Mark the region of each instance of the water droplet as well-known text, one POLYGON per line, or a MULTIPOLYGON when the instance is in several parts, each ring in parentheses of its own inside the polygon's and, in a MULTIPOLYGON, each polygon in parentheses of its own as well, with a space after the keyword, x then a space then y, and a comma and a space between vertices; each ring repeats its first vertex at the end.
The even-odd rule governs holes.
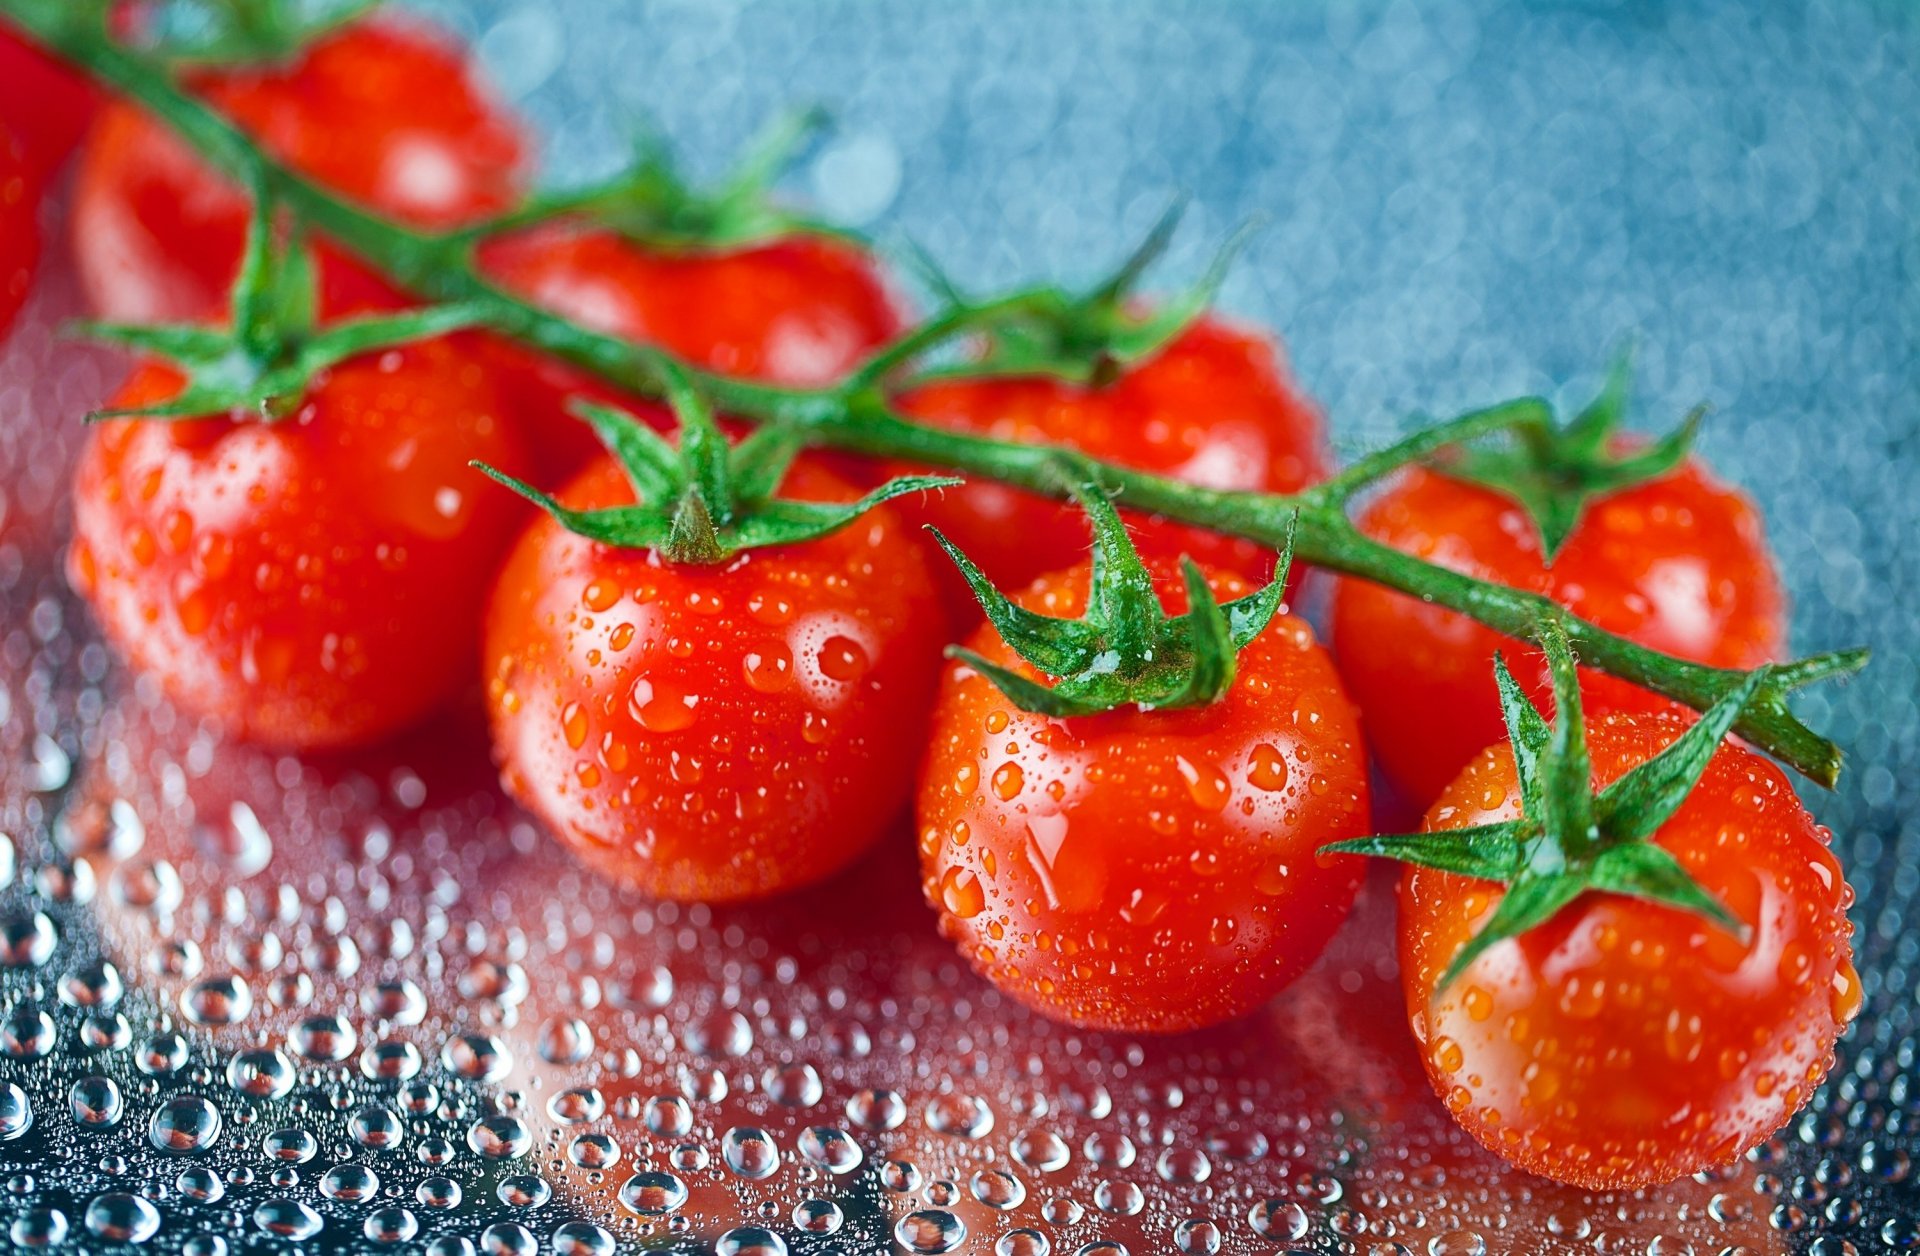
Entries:
POLYGON ((15 911, 0 920, 0 967, 10 968, 39 967, 47 963, 56 948, 58 936, 51 920, 45 913, 37 911, 15 911))
POLYGON ((894 1234, 897 1241, 910 1252, 930 1255, 955 1252, 966 1239, 968 1229, 957 1215, 942 1209, 926 1209, 905 1214, 896 1224, 894 1234))
POLYGON ((19 1138, 27 1132, 33 1121, 33 1113, 29 1095, 18 1085, 10 1081, 0 1083, 0 1141, 9 1141, 19 1138))
POLYGON ((638 1215, 652 1217, 663 1216, 680 1208, 687 1202, 689 1192, 684 1182, 672 1173, 661 1171, 648 1171, 635 1174, 621 1186, 618 1197, 622 1206, 638 1215))
POLYGON ((991 1131, 994 1125, 994 1114, 984 1100, 979 1097, 955 1093, 936 1097, 929 1105, 926 1112, 926 1123, 934 1132, 969 1139, 980 1139, 991 1131))
POLYGON ((751 1127, 734 1127, 727 1130, 721 1140, 722 1158, 728 1169, 737 1175, 754 1181, 772 1176, 779 1169, 781 1157, 777 1145, 770 1134, 763 1130, 751 1127))
POLYGON ((497 1160, 517 1158, 532 1148, 533 1136, 524 1123, 516 1117, 502 1114, 485 1117, 474 1122, 468 1129, 466 1140, 469 1148, 482 1157, 497 1160))
POLYGON ((1025 1185, 1014 1175, 1004 1170, 981 1170, 974 1174, 970 1182, 970 1191, 975 1199, 991 1208, 1003 1211, 1014 1209, 1024 1202, 1027 1193, 1025 1185))
POLYGON ((158 1232, 162 1219, 156 1208, 149 1202, 135 1195, 123 1193, 109 1193, 95 1197, 88 1205, 84 1215, 85 1227, 96 1236, 112 1242, 145 1243, 158 1232))
POLYGON ((275 1048, 254 1048, 237 1053, 229 1062, 226 1072, 227 1083, 237 1092, 256 1098, 279 1099, 290 1093, 297 1079, 295 1067, 287 1057, 275 1048))
POLYGON ((360 1202, 373 1198, 379 1191, 379 1176, 370 1168, 352 1162, 331 1167, 321 1178, 318 1185, 319 1192, 327 1198, 352 1202, 360 1202))
POLYGON ((797 1139, 797 1147, 803 1158, 826 1169, 836 1175, 850 1172, 859 1166, 863 1158, 863 1153, 859 1145, 845 1130, 826 1126, 812 1126, 802 1130, 797 1139))
POLYGON ((778 1235, 759 1227, 746 1226, 732 1229, 721 1235, 715 1244, 715 1256, 788 1256, 788 1247, 778 1235))
POLYGON ((95 1075, 81 1078, 74 1082, 69 1092, 69 1107, 75 1122, 86 1128, 95 1130, 106 1129, 118 1124, 124 1112, 121 1094, 118 1085, 108 1077, 95 1075))

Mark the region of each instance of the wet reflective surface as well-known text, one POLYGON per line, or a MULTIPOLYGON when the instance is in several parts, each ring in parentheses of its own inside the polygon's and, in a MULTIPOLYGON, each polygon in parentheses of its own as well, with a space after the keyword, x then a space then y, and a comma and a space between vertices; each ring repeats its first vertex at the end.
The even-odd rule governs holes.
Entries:
MULTIPOLYGON (((1856 759, 1840 794, 1812 798, 1861 892, 1857 944, 1869 999, 1834 1072, 1802 1117, 1736 1167, 1638 1195, 1590 1195, 1513 1173, 1458 1133, 1420 1074, 1385 947, 1392 907, 1377 880, 1323 963, 1255 1017, 1207 1034, 1157 1040, 1079 1033, 1026 1014, 967 972, 920 902, 909 829, 831 884, 759 908, 719 910, 641 900, 582 872, 498 795, 475 701, 375 752, 306 761, 218 741, 113 662, 58 573, 63 484, 82 413, 119 375, 112 360, 53 342, 48 328, 75 312, 57 247, 39 300, 0 358, 0 973, 0 1218, 14 1247, 214 1253, 267 1249, 597 1253, 606 1251, 1075 1253, 1872 1251, 1920 1249, 1914 966, 1914 626, 1893 611, 1916 590, 1911 545, 1916 311, 1898 272, 1792 296, 1823 263, 1873 248, 1916 167, 1873 147, 1913 87, 1914 34, 1819 12, 1797 33, 1718 14, 1679 19, 1693 48, 1799 74, 1801 128, 1780 130, 1787 161, 1809 129, 1833 140, 1810 160, 1825 192, 1795 221, 1791 195, 1774 197, 1781 247, 1759 263, 1708 242, 1721 171, 1711 154, 1742 149, 1730 94, 1710 73, 1691 89, 1695 153, 1645 158, 1683 183, 1670 215, 1634 208, 1628 240, 1702 241, 1682 262, 1654 245, 1608 255, 1610 211, 1597 190, 1525 209, 1520 226, 1470 227, 1407 284, 1519 291, 1526 261, 1500 241, 1551 232, 1586 285, 1542 280, 1594 339, 1645 325, 1655 394, 1703 391, 1738 410, 1707 450, 1762 497, 1798 600, 1796 642, 1809 648, 1866 639, 1882 651, 1869 682, 1814 700, 1856 759), (1750 309, 1717 323, 1684 292, 1651 315, 1676 283, 1736 288, 1755 272, 1771 277, 1756 302, 1788 321, 1775 359, 1737 357, 1750 309), (1827 459, 1792 430, 1848 425, 1827 459), (1610 319, 1594 292, 1621 289, 1610 319)), ((984 131, 957 166, 926 168, 916 144, 923 96, 1007 116, 1012 106, 954 69, 1006 34, 987 11, 961 7, 939 20, 978 34, 973 52, 894 49, 887 22, 861 36, 829 34, 831 12, 733 15, 731 32, 775 66, 772 34, 794 32, 793 66, 873 62, 883 85, 854 92, 852 134, 889 136, 902 226, 967 236, 954 252, 994 271, 993 231, 1013 231, 1022 269, 1078 265, 1077 240, 993 223, 969 178, 994 160, 1096 165, 1099 141, 984 131), (889 133, 871 111, 884 99, 919 101, 889 133), (913 84, 888 77, 917 57, 946 70, 913 84), (928 211, 929 179, 954 188, 949 212, 928 211)), ((1334 406, 1342 439, 1371 429, 1402 377, 1436 381, 1418 401, 1485 400, 1562 353, 1540 295, 1454 330, 1460 364, 1427 362, 1418 318, 1383 316, 1371 333, 1345 325, 1327 301, 1367 309, 1366 272, 1316 280, 1309 264, 1319 205, 1261 247, 1236 309, 1288 325, 1303 374, 1334 406)), ((1475 111, 1411 99, 1405 136, 1369 111, 1383 79, 1523 52, 1562 72, 1648 35, 1617 15, 1483 27, 1442 11, 1394 6, 1272 36, 1270 79, 1322 84, 1324 57, 1357 77, 1330 95, 1345 142, 1380 154, 1369 189, 1390 206, 1394 171, 1421 131, 1475 111)), ((487 41, 559 39, 563 67, 523 88, 549 121, 613 65, 555 16, 489 5, 453 13, 487 41)), ((1181 70, 1099 211, 1165 187, 1178 108, 1231 117, 1181 70)), ((1063 119, 1102 72, 1147 73, 1115 21, 1036 89, 1063 119)), ((1602 102, 1574 84, 1507 117, 1514 144, 1556 128, 1601 128, 1602 102)), ((702 21, 660 14, 659 91, 692 83, 714 53, 702 21)), ((1199 170, 1203 214, 1230 221, 1262 198, 1263 174, 1199 170)), ((826 151, 806 179, 846 198, 880 157, 826 151)), ((720 76, 715 116, 744 131, 766 90, 720 76)), ((1230 46, 1231 21, 1193 22, 1186 57, 1230 46)))

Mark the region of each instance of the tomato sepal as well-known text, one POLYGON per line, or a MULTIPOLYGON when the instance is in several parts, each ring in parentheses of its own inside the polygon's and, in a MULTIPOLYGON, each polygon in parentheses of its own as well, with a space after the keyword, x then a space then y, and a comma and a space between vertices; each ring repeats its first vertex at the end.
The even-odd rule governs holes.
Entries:
POLYGON ((1067 489, 1087 514, 1094 539, 1087 607, 1080 619, 1057 618, 1024 609, 1005 595, 956 544, 931 525, 928 530, 956 565, 994 629, 1018 657, 1055 680, 1050 687, 960 646, 950 647, 947 655, 977 670, 1023 710, 1064 717, 1087 715, 1131 706, 1146 710, 1204 706, 1218 699, 1233 683, 1238 652, 1265 630, 1281 607, 1293 551, 1294 521, 1290 521, 1272 582, 1254 593, 1222 604, 1214 596, 1203 571, 1187 556, 1179 562, 1189 607, 1179 615, 1168 615, 1158 599, 1151 576, 1105 488, 1092 478, 1084 463, 1063 454, 1058 465, 1067 489))
POLYGON ((670 563, 710 565, 725 562, 744 550, 806 543, 843 528, 873 508, 896 497, 960 484, 956 478, 920 475, 895 477, 850 502, 823 502, 781 498, 774 493, 802 444, 792 433, 769 428, 731 445, 720 430, 710 404, 683 369, 663 357, 660 368, 667 383, 668 401, 681 427, 677 447, 637 417, 616 407, 575 399, 568 410, 591 427, 632 485, 637 501, 630 505, 573 510, 548 493, 481 461, 470 465, 537 506, 570 531, 610 547, 653 550, 670 563))
POLYGON ((1495 673, 1522 800, 1521 820, 1463 830, 1363 838, 1323 846, 1325 852, 1379 856, 1505 884, 1506 890, 1489 919, 1462 945, 1435 988, 1445 989, 1492 946, 1543 925, 1588 890, 1621 894, 1695 914, 1746 943, 1752 930, 1651 839, 1685 801, 1744 708, 1762 690, 1774 669, 1757 668, 1664 750, 1594 794, 1574 652, 1561 625, 1550 622, 1540 635, 1553 679, 1556 719, 1550 728, 1497 655, 1495 673))
POLYGON ((126 418, 176 419, 223 415, 273 422, 295 413, 318 374, 353 357, 479 325, 488 313, 479 303, 446 303, 389 314, 352 317, 317 328, 318 278, 300 223, 294 220, 282 240, 277 232, 277 205, 263 172, 255 168, 252 180, 255 203, 241 267, 232 288, 228 329, 175 324, 146 325, 78 320, 67 327, 70 335, 133 349, 166 359, 179 368, 186 382, 172 397, 148 405, 94 410, 85 417, 90 422, 126 418))

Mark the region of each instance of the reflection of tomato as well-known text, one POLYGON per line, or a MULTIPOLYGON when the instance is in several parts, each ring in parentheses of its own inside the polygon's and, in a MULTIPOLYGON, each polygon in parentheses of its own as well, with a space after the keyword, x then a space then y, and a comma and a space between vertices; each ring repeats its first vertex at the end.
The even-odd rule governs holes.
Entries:
MULTIPOLYGON (((1320 416, 1287 376, 1270 342, 1206 317, 1176 338, 1169 346, 1106 386, 1088 387, 1046 377, 934 382, 901 396, 900 406, 921 422, 1002 439, 1064 446, 1123 465, 1221 489, 1293 491, 1323 477, 1326 465, 1320 416)), ((983 479, 925 497, 914 509, 969 554, 998 585, 1014 588, 1079 563, 1088 552, 1085 519, 1077 509, 983 479)), ((1177 557, 1180 553, 1260 579, 1272 570, 1272 552, 1255 544, 1189 527, 1129 516, 1141 551, 1177 557)), ((956 602, 973 605, 957 578, 951 582, 956 602)))
MULTIPOLYGON (((1020 710, 979 673, 959 662, 948 667, 920 788, 918 818, 925 891, 946 932, 989 980, 1035 1009, 1077 1025, 1160 1032, 1198 1028, 1242 1014, 1272 995, 1314 961, 1347 913, 1362 873, 1356 859, 1316 856, 1318 846, 1368 831, 1368 787, 1357 721, 1328 658, 1303 621, 1282 614, 1240 654, 1237 674, 1228 692, 1207 707, 1146 712, 1132 709, 1061 720, 1020 710)), ((1018 600, 1029 609, 1069 618, 1083 611, 1089 566, 1039 580, 1018 600)), ((988 660, 1040 679, 986 626, 969 643, 988 660)), ((1186 609, 1181 578, 1172 562, 1148 560, 1170 613, 1186 609)), ((1222 600, 1250 591, 1236 575, 1220 574, 1209 581, 1222 600)))
MULTIPOLYGON (((1500 494, 1429 471, 1412 469, 1366 508, 1358 523, 1370 537, 1425 559, 1489 581, 1542 593, 1600 626, 1658 650, 1725 667, 1748 669, 1777 657, 1784 641, 1784 600, 1758 512, 1746 497, 1688 463, 1676 472, 1592 503, 1549 567, 1543 563, 1537 530, 1520 507, 1500 494)), ((1503 726, 1491 673, 1493 654, 1502 650, 1524 686, 1545 693, 1545 667, 1539 654, 1465 617, 1364 581, 1341 580, 1331 615, 1331 635, 1345 681, 1361 709, 1369 738, 1386 776, 1422 807, 1482 748, 1503 738, 1503 726)), ((1585 672, 1582 685, 1591 709, 1660 709, 1661 700, 1624 682, 1585 672)))
MULTIPOLYGON (((1700 785, 1654 836, 1702 886, 1754 929, 1751 946, 1693 914, 1620 896, 1590 893, 1535 930, 1488 948, 1448 989, 1435 994, 1435 982, 1501 899, 1500 886, 1423 868, 1410 869, 1402 882, 1400 950, 1410 1016, 1436 1090, 1468 1132, 1496 1153, 1535 1173, 1594 1189, 1627 1189, 1662 1183, 1730 1160, 1784 1124, 1832 1066, 1834 1042, 1859 1005, 1861 985, 1849 958, 1851 889, 1827 846, 1831 836, 1810 817, 1777 767, 1729 743, 1717 750, 1700 785)), ((1427 813, 1428 830, 1453 830, 1519 818, 1520 802, 1512 754, 1502 746, 1479 756, 1427 813)), ((1669 745, 1688 725, 1668 715, 1619 713, 1598 719, 1589 730, 1596 788, 1603 787, 1669 745)))
MULTIPOLYGON (((468 72, 463 52, 415 21, 383 17, 356 22, 321 36, 284 66, 198 70, 187 81, 195 91, 257 138, 267 152, 333 190, 418 227, 450 227, 505 208, 520 196, 524 166, 522 139, 516 127, 468 72)), ((87 295, 101 316, 126 321, 198 321, 224 312, 251 208, 242 193, 217 175, 173 132, 128 103, 107 105, 84 151, 72 221, 76 254, 87 295)), ((385 280, 323 242, 320 252, 324 310, 333 313, 394 303, 398 296, 385 280)))
MULTIPOLYGON (((316 378, 301 409, 281 422, 118 420, 93 429, 76 474, 71 577, 122 652, 159 678, 176 702, 250 737, 297 748, 361 743, 410 723, 438 705, 471 677, 479 621, 491 572, 523 514, 511 499, 492 491, 466 466, 471 457, 526 468, 518 432, 504 420, 490 375, 445 340, 424 342, 349 361, 316 378)), ((149 366, 136 373, 112 404, 130 406, 163 400, 179 387, 171 369, 149 366)))
POLYGON ((0 124, 13 131, 21 145, 27 168, 37 180, 45 178, 64 159, 80 139, 93 115, 98 95, 82 75, 0 25, 0 124))
POLYGON ((40 249, 38 178, 27 169, 24 146, 0 125, 0 336, 5 334, 29 293, 40 249))
MULTIPOLYGON (((745 551, 715 566, 667 563, 651 551, 605 547, 542 517, 523 537, 503 570, 487 617, 485 664, 496 749, 506 787, 586 863, 657 896, 728 901, 765 896, 824 878, 863 851, 905 802, 938 665, 941 614, 920 543, 885 506, 838 531, 807 543, 745 551)), ((607 508, 635 500, 624 472, 607 458, 589 468, 560 497, 574 509, 607 508)), ((784 494, 812 500, 852 500, 854 489, 805 459, 789 472, 784 494)))

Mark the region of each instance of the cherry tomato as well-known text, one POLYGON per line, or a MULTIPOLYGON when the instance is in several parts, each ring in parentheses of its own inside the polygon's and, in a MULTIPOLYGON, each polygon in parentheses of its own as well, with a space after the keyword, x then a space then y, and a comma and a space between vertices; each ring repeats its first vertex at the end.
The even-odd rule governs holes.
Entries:
POLYGON ((0 24, 0 129, 12 130, 22 147, 24 162, 38 181, 49 175, 80 140, 93 116, 98 99, 96 91, 83 75, 0 24))
MULTIPOLYGON (((1104 387, 1087 387, 1048 377, 942 381, 911 390, 898 400, 904 410, 926 423, 1007 440, 1067 446, 1103 459, 1219 489, 1294 491, 1325 476, 1326 464, 1320 415, 1290 380, 1272 342, 1205 317, 1155 355, 1104 387)), ((963 549, 1002 587, 1020 586, 1081 561, 1087 547, 1084 517, 1074 508, 989 481, 973 479, 964 486, 929 495, 914 508, 963 549)), ((1183 554, 1263 580, 1272 570, 1273 552, 1254 543, 1129 514, 1142 553, 1183 554)), ((967 623, 979 619, 970 596, 956 577, 948 586, 967 623)))
POLYGON ((0 125, 0 336, 9 329, 29 293, 40 252, 39 210, 40 206, 38 179, 27 167, 24 146, 0 125))
MULTIPOLYGON (((659 346, 709 371, 791 385, 819 385, 839 377, 899 330, 900 318, 871 259, 848 242, 801 234, 729 250, 674 250, 652 247, 607 228, 557 223, 487 242, 480 251, 482 270, 512 292, 605 333, 659 346)), ((600 451, 587 428, 564 414, 567 399, 584 394, 667 422, 665 410, 610 395, 607 387, 579 370, 507 344, 497 349, 516 387, 519 408, 539 430, 542 459, 549 469, 571 475, 600 451)))
MULTIPOLYGON (((270 66, 197 70, 188 76, 189 87, 257 139, 268 153, 335 191, 421 228, 449 228, 506 208, 521 196, 526 154, 520 130, 470 73, 461 50, 418 22, 378 16, 323 34, 289 62, 270 66)), ((128 103, 107 104, 84 150, 71 222, 82 282, 93 307, 105 318, 140 322, 204 320, 224 313, 251 208, 241 191, 218 176, 174 133, 128 103)), ((320 251, 323 312, 334 314, 398 304, 401 298, 385 280, 323 241, 320 251)))
MULTIPOLYGON (((819 880, 850 862, 897 816, 907 796, 939 662, 941 612, 920 543, 884 505, 837 532, 804 544, 745 551, 715 566, 670 565, 649 550, 608 548, 542 517, 522 537, 501 574, 487 617, 485 666, 496 753, 506 788, 589 866, 661 897, 722 901, 763 897, 819 880)), ((574 509, 601 509, 635 500, 624 473, 606 458, 585 470, 559 497, 574 509)), ((816 464, 802 459, 787 475, 784 495, 815 500, 852 500, 857 490, 816 464)))
MULTIPOLYGON (((1755 506, 1690 462, 1674 472, 1592 503, 1549 567, 1544 563, 1537 532, 1523 509, 1501 494, 1424 469, 1411 470, 1363 510, 1358 525, 1372 538, 1445 567, 1552 598, 1600 626, 1660 651, 1719 666, 1746 669, 1778 657, 1784 643, 1784 597, 1755 506)), ((1490 662, 1502 651, 1522 684, 1542 694, 1549 688, 1540 654, 1456 613, 1359 580, 1341 580, 1332 605, 1331 634, 1343 676, 1361 709, 1371 744, 1386 775, 1414 806, 1425 806, 1480 749, 1504 736, 1490 662)), ((1589 709, 1673 709, 1652 694, 1598 673, 1582 673, 1589 709)))
POLYGON ((817 385, 835 380, 899 329, 900 319, 869 256, 848 242, 804 234, 723 250, 671 250, 649 246, 609 229, 559 223, 488 242, 481 250, 481 267, 503 286, 532 301, 608 334, 652 344, 714 372, 790 385, 817 385))
MULTIPOLYGON (((1586 894, 1538 929, 1492 946, 1438 994, 1435 982, 1504 895, 1499 885, 1423 868, 1409 869, 1401 884, 1400 954, 1409 1014, 1435 1089, 1466 1130, 1495 1153, 1530 1171, 1592 1189, 1629 1189, 1661 1183, 1732 1160, 1780 1127, 1810 1094, 1832 1064, 1834 1043, 1861 1003, 1861 985, 1850 959, 1849 888, 1828 846, 1831 834, 1811 818, 1778 768, 1751 752, 1727 743, 1716 752, 1701 783, 1653 838, 1753 931, 1749 944, 1694 914, 1607 893, 1586 894)), ((1443 793, 1427 815, 1427 830, 1450 830, 1518 818, 1520 797, 1511 751, 1503 744, 1481 754, 1443 793)), ((1674 715, 1621 712, 1599 718, 1589 729, 1594 785, 1599 789, 1667 747, 1688 725, 1674 715)))
MULTIPOLYGON (((1207 707, 1147 712, 1134 709, 1066 719, 1023 712, 971 667, 950 665, 943 681, 919 792, 918 823, 924 889, 945 933, 993 984, 1046 1015, 1089 1028, 1168 1033, 1211 1025, 1248 1012, 1301 973, 1320 953, 1350 909, 1362 872, 1357 860, 1315 854, 1320 845, 1368 831, 1368 782, 1358 723, 1328 656, 1303 620, 1282 614, 1242 652, 1231 689, 1207 707)), ((1053 617, 1083 610, 1090 568, 1085 565, 1042 578, 1016 600, 1053 617)), ((1169 613, 1185 611, 1184 589, 1174 563, 1147 559, 1169 613)), ((989 660, 1039 678, 984 625, 968 644, 989 660)), ((1213 573, 1209 584, 1222 600, 1251 591, 1236 574, 1213 573)))
MULTIPOLYGON (((443 702, 472 677, 479 622, 493 570, 525 516, 517 503, 479 480, 466 464, 471 457, 526 469, 522 439, 505 418, 491 375, 477 360, 441 339, 350 360, 316 378, 298 412, 274 424, 217 417, 179 422, 140 420, 108 422, 93 429, 76 471, 70 579, 93 605, 108 635, 135 664, 157 676, 177 703, 246 737, 292 747, 327 748, 364 742, 408 724, 443 702)), ((135 372, 113 405, 151 404, 178 391, 173 369, 149 365, 135 372)))

